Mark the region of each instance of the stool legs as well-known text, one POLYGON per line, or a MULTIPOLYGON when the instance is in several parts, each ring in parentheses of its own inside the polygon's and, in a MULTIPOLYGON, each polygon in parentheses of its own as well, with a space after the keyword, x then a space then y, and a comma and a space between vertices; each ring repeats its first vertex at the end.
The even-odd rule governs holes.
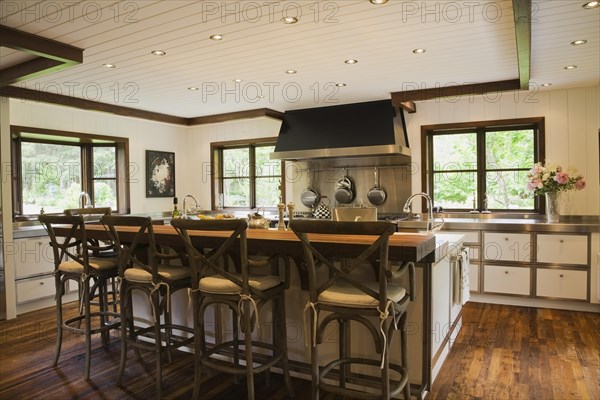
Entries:
MULTIPOLYGON (((408 341, 406 328, 407 326, 407 313, 405 312, 400 319, 400 332, 401 338, 402 356, 401 354, 402 360, 402 366, 408 371, 408 341)), ((403 389, 403 395, 406 400, 410 400, 410 383, 411 382, 407 381, 403 389)))
POLYGON ((61 351, 63 332, 62 307, 63 284, 59 273, 56 273, 55 276, 56 297, 57 317, 57 334, 55 352, 53 361, 52 366, 56 368, 61 351))

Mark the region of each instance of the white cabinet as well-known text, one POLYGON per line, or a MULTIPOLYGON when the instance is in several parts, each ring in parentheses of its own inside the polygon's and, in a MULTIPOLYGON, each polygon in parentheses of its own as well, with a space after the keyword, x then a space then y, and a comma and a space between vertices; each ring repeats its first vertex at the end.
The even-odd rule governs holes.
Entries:
POLYGON ((12 251, 14 255, 14 264, 16 280, 16 300, 17 304, 21 304, 38 300, 52 298, 55 293, 54 277, 52 273, 54 269, 53 252, 47 236, 36 237, 17 239, 14 241, 12 251))
POLYGON ((36 300, 53 297, 55 293, 55 277, 51 275, 49 276, 44 276, 36 278, 23 279, 16 281, 16 294, 17 304, 20 304, 36 300))
POLYGON ((537 285, 536 283, 537 296, 568 299, 587 300, 587 271, 579 270, 549 269, 543 268, 537 268, 537 285))
POLYGON ((443 343, 446 336, 449 332, 451 323, 450 318, 451 294, 451 274, 450 263, 447 256, 440 261, 432 266, 432 339, 432 354, 435 355, 443 343))
POLYGON ((470 265, 469 277, 469 281, 470 291, 473 292, 479 292, 480 288, 479 287, 479 279, 480 273, 479 271, 480 267, 479 263, 475 263, 471 262, 470 265))
POLYGON ((531 235, 527 233, 510 233, 484 232, 483 253, 484 260, 489 261, 530 262, 533 248, 531 235))
POLYGON ((588 235, 564 234, 537 234, 537 263, 588 265, 588 235))
POLYGON ((520 295, 530 295, 530 279, 531 269, 527 267, 518 267, 499 265, 484 265, 484 292, 520 295))

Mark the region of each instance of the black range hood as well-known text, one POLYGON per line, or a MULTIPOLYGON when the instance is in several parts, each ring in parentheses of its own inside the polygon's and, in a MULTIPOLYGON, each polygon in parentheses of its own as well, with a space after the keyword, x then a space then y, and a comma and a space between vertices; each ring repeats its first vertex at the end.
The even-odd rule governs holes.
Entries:
POLYGON ((293 160, 301 160, 340 157, 358 157, 391 156, 400 157, 407 161, 411 158, 403 111, 393 106, 390 99, 370 102, 287 111, 285 112, 274 152, 270 155, 270 159, 293 160))

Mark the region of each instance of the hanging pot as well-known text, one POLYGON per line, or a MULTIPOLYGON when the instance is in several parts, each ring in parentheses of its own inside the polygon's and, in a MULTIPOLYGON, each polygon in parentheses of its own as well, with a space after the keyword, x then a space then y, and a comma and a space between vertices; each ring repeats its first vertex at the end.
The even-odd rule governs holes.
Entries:
POLYGON ((311 208, 315 207, 319 203, 320 199, 319 193, 312 188, 310 182, 310 168, 307 171, 307 188, 302 191, 301 196, 301 201, 304 206, 311 208))
POLYGON ((386 193, 380 186, 379 181, 379 177, 377 167, 374 168, 375 181, 374 185, 368 192, 367 197, 370 203, 374 205, 380 205, 384 203, 386 199, 386 193))
POLYGON ((335 198, 338 203, 343 204, 347 204, 351 203, 354 198, 354 191, 352 182, 349 178, 345 176, 345 170, 342 170, 342 178, 337 181, 336 185, 335 198))

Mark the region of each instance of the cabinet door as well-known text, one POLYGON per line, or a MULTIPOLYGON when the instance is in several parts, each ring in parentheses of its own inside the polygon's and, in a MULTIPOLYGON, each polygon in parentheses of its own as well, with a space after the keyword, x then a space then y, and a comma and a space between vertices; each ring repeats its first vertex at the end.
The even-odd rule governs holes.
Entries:
POLYGON ((508 233, 484 232, 484 240, 483 255, 485 260, 492 261, 530 262, 531 258, 531 254, 533 247, 531 241, 531 235, 522 233, 508 233))
POLYGON ((477 293, 480 291, 479 284, 479 273, 480 267, 479 263, 473 262, 471 262, 470 265, 469 279, 469 283, 470 291, 473 293, 477 293))
POLYGON ((440 261, 432 266, 432 335, 431 339, 432 343, 432 356, 434 356, 440 347, 445 337, 448 333, 450 328, 451 286, 451 278, 450 263, 447 256, 440 261))
POLYGON ((53 252, 50 246, 48 237, 35 237, 31 238, 18 239, 14 241, 14 248, 12 248, 14 255, 15 274, 17 279, 22 278, 52 273, 54 269, 53 252))
POLYGON ((537 282, 536 284, 537 296, 557 298, 587 300, 587 271, 566 270, 556 269, 545 269, 539 268, 537 271, 537 282))
POLYGON ((484 291, 492 293, 512 294, 521 295, 530 295, 530 268, 526 267, 516 267, 493 265, 484 265, 484 291))
POLYGON ((569 264, 588 265, 588 239, 587 235, 548 234, 537 234, 537 262, 542 263, 565 264, 569 264))
POLYGON ((54 296, 55 292, 55 280, 54 276, 43 276, 43 277, 28 279, 24 279, 16 282, 16 290, 17 304, 24 303, 30 301, 37 300, 54 296))

